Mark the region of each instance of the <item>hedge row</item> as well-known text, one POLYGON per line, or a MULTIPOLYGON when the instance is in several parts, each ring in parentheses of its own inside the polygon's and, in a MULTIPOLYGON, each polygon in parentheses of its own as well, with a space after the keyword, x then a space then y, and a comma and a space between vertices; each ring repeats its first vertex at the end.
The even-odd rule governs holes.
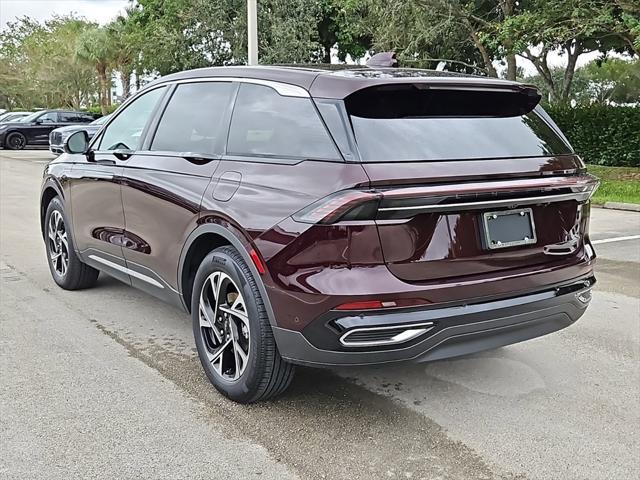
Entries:
POLYGON ((627 166, 640 167, 640 107, 617 107, 602 105, 592 105, 575 107, 557 106, 547 106, 546 109, 568 138, 575 150, 588 163, 612 166, 627 166))

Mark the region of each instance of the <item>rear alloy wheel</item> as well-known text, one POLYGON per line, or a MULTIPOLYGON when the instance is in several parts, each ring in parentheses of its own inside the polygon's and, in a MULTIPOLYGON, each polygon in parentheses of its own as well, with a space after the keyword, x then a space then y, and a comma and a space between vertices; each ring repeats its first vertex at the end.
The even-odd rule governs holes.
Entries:
POLYGON ((294 374, 294 366, 282 359, 278 351, 264 303, 256 282, 247 264, 236 249, 226 246, 212 251, 203 260, 195 276, 191 304, 192 323, 198 355, 209 380, 222 394, 239 403, 251 403, 273 397, 281 393, 289 386, 294 374))
POLYGON ((207 359, 220 377, 230 381, 237 380, 246 369, 250 350, 250 327, 247 313, 243 297, 237 286, 228 275, 219 271, 210 274, 205 282, 201 291, 199 308, 200 328, 204 343, 207 359))
POLYGON ((8 149, 15 150, 20 150, 24 149, 27 143, 26 138, 23 134, 18 132, 15 132, 8 135, 6 139, 6 145, 8 149))

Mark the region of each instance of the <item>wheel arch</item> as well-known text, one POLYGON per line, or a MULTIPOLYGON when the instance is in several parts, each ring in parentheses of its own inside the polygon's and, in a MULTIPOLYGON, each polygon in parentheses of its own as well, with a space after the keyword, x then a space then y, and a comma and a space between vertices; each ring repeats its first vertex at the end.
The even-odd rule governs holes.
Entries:
POLYGON ((183 248, 180 258, 178 276, 178 285, 184 308, 190 313, 194 276, 203 258, 213 250, 221 246, 228 245, 233 247, 240 253, 255 279, 264 303, 272 326, 277 326, 274 313, 262 279, 247 249, 250 244, 247 239, 242 239, 228 229, 218 224, 204 224, 196 228, 188 237, 183 248))
POLYGON ((43 186, 40 201, 40 220, 41 232, 44 239, 45 235, 45 215, 48 207, 53 198, 58 196, 64 204, 64 196, 60 187, 57 183, 51 179, 48 179, 43 186))

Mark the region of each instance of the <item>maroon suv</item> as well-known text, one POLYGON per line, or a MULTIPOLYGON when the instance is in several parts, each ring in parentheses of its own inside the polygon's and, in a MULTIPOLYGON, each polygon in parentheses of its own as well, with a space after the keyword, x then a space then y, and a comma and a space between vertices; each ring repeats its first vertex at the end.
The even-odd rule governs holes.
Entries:
POLYGON ((158 79, 125 103, 90 141, 82 130, 66 139, 65 153, 46 167, 41 200, 41 222, 51 272, 56 283, 67 290, 94 286, 99 270, 191 312, 196 345, 205 372, 217 389, 238 402, 253 402, 283 392, 292 380, 294 365, 333 366, 435 360, 503 346, 549 333, 573 324, 589 304, 595 255, 588 237, 589 199, 598 185, 555 124, 537 104, 541 97, 534 87, 501 80, 421 70, 363 67, 332 71, 315 68, 269 67, 226 67, 188 71, 158 79))

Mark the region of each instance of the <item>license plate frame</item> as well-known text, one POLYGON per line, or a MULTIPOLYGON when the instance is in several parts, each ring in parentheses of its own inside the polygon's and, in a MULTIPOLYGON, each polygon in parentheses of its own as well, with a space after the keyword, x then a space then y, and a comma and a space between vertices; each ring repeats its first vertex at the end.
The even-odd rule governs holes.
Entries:
POLYGON ((482 214, 482 219, 484 235, 484 242, 486 247, 491 250, 534 244, 537 242, 537 237, 532 208, 519 208, 517 209, 486 212, 482 214), (515 233, 513 232, 505 233, 509 229, 518 231, 515 233))

